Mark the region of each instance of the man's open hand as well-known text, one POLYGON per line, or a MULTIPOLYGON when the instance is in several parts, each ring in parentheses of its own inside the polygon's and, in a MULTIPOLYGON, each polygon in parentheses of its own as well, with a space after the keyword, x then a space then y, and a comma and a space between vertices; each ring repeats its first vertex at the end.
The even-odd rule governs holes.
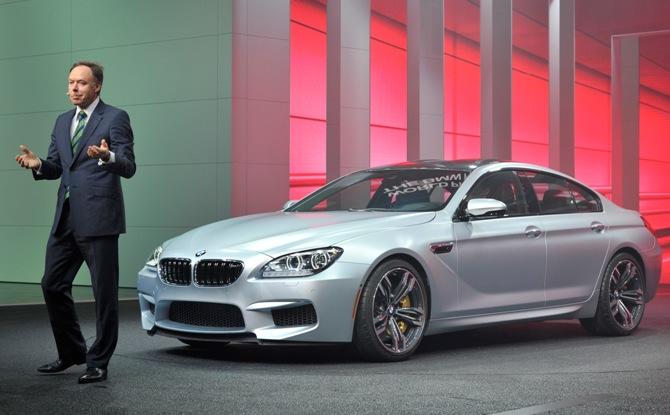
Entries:
POLYGON ((19 148, 21 153, 14 158, 20 166, 27 169, 39 169, 41 163, 38 157, 28 148, 24 145, 20 145, 19 148))
POLYGON ((109 147, 105 139, 102 139, 100 146, 90 145, 87 149, 87 154, 89 158, 101 159, 105 162, 109 161, 110 155, 109 147))

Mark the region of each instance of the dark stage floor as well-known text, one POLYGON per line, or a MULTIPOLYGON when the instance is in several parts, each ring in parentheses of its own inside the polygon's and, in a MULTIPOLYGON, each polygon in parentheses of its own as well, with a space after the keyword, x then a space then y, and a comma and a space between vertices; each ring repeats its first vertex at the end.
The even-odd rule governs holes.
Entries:
MULTIPOLYGON (((108 413, 232 413, 239 414, 278 413, 417 414, 434 413, 493 414, 508 411, 515 414, 551 413, 556 414, 669 414, 670 407, 670 288, 664 287, 647 309, 644 321, 636 335, 623 338, 589 337, 576 322, 568 321, 508 325, 426 338, 417 354, 409 361, 393 364, 377 364, 357 361, 345 347, 261 347, 253 345, 232 345, 215 352, 195 351, 173 339, 147 336, 139 325, 138 308, 135 301, 122 301, 121 330, 117 351, 110 365, 110 379, 103 384, 79 385, 75 382, 84 366, 56 375, 39 375, 34 368, 55 358, 55 351, 44 306, 0 307, 0 414, 33 413, 103 414, 108 413)), ((92 304, 79 304, 85 335, 94 335, 92 304)))
MULTIPOLYGON (((42 289, 40 283, 14 283, 0 282, 0 307, 7 306, 44 304, 42 289)), ((73 298, 78 302, 91 302, 95 300, 91 286, 78 286, 76 285, 72 287, 73 298)), ((121 300, 137 298, 137 290, 134 288, 119 288, 119 297, 121 300)))

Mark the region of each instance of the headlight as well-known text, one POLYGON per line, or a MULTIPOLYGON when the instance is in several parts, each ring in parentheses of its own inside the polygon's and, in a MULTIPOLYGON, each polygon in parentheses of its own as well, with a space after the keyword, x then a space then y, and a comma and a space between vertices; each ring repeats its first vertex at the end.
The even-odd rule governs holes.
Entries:
POLYGON ((330 247, 313 250, 294 253, 280 257, 268 263, 262 270, 262 277, 267 278, 296 277, 304 277, 316 274, 324 270, 329 266, 342 254, 343 250, 337 247, 330 247))
POLYGON ((151 267, 157 267, 158 265, 159 258, 163 250, 163 246, 162 245, 158 247, 157 247, 153 252, 146 262, 146 266, 151 267))

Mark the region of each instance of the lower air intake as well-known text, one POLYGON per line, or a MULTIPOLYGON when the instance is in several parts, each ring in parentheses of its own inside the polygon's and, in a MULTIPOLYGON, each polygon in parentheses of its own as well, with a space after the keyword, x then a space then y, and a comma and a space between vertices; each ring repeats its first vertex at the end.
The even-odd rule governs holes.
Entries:
POLYGON ((272 314, 275 325, 280 327, 295 326, 303 326, 316 324, 317 318, 315 310, 312 304, 301 305, 303 306, 278 309, 272 310, 272 314))
POLYGON ((244 320, 240 309, 234 305, 198 302, 192 302, 176 301, 171 303, 169 311, 169 319, 175 322, 195 326, 228 328, 245 328, 244 320))

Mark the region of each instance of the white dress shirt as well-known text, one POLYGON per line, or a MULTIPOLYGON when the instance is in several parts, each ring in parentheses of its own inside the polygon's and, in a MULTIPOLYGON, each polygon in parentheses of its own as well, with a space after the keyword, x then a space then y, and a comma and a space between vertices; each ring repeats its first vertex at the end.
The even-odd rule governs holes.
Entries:
MULTIPOLYGON (((84 126, 86 126, 99 102, 100 102, 100 98, 98 96, 88 107, 83 109, 78 106, 71 122, 70 133, 70 138, 74 135, 76 128, 78 124, 78 119, 79 113, 83 110, 87 116, 84 120, 84 126)), ((115 157, 114 153, 110 150, 110 156, 108 161, 106 162, 101 159, 98 160, 98 165, 102 165, 115 162, 115 157)), ((99 146, 99 143, 95 144, 99 146)), ((109 141, 109 138, 106 140, 109 141)))
POLYGON ((71 122, 70 135, 71 139, 74 135, 75 131, 78 124, 78 120, 79 114, 82 110, 86 113, 87 117, 84 120, 84 125, 86 125, 90 119, 93 112, 97 106, 101 98, 97 97, 87 108, 83 109, 78 106, 77 107, 75 113, 71 122))

